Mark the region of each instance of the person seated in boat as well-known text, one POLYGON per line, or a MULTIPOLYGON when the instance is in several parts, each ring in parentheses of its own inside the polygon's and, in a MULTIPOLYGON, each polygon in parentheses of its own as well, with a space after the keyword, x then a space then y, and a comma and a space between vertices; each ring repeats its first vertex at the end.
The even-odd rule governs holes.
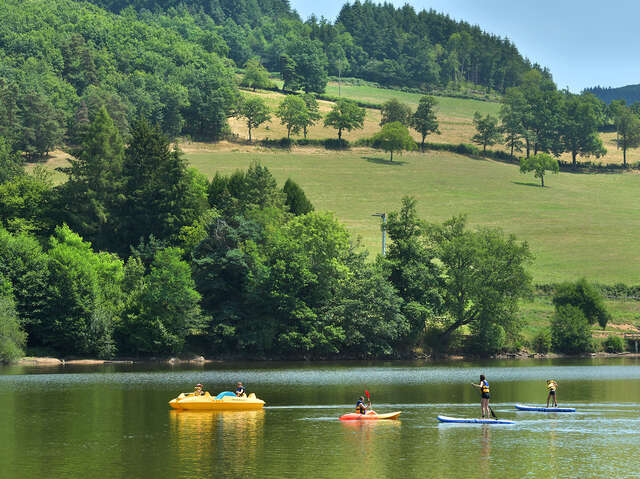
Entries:
POLYGON ((482 418, 490 418, 489 411, 490 389, 489 384, 484 375, 480 375, 480 383, 478 384, 472 383, 473 386, 481 390, 481 412, 482 418))
POLYGON ((203 390, 203 388, 202 384, 199 383, 195 386, 193 395, 196 396, 200 396, 205 394, 203 390))
POLYGON ((364 397, 362 396, 361 395, 355 407, 357 413, 365 415, 368 407, 370 407, 370 402, 367 404, 364 403, 364 397))
POLYGON ((246 391, 244 386, 243 386, 242 382, 238 382, 237 385, 235 392, 236 396, 239 397, 246 397, 246 391))
POLYGON ((548 395, 547 398, 547 407, 549 407, 549 405, 551 398, 553 398, 552 405, 553 407, 557 407, 557 391, 558 385, 556 381, 552 379, 548 379, 547 382, 548 395))

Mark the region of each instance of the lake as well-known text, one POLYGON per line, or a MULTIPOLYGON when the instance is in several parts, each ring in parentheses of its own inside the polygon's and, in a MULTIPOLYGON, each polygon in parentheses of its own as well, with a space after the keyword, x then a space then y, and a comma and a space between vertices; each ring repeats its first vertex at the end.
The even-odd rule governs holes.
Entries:
POLYGON ((0 469, 2 478, 207 478, 232 477, 289 478, 583 478, 638 477, 640 473, 640 360, 635 358, 595 359, 573 360, 536 360, 432 363, 420 362, 211 363, 198 366, 171 366, 163 364, 46 367, 0 366, 0 469), (168 401, 200 381, 212 393, 233 389, 238 379, 268 404, 263 411, 231 412, 180 412, 169 409, 168 401), (435 416, 479 417, 479 392, 470 385, 483 372, 491 384, 491 404, 498 417, 516 421, 516 425, 439 424, 435 416), (402 410, 399 421, 344 423, 337 419, 341 414, 352 411, 356 401, 366 388, 371 394, 374 409, 381 413, 402 410), (545 404, 547 378, 558 380, 558 404, 578 408, 577 413, 540 413, 515 411, 514 403, 545 404))

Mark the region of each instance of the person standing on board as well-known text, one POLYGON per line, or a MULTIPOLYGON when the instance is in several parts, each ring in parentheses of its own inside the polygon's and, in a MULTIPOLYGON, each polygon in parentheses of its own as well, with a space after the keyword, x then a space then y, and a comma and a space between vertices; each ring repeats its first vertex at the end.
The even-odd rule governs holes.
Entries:
POLYGON ((481 410, 482 418, 490 418, 489 407, 490 393, 490 389, 489 384, 484 375, 480 374, 480 383, 478 384, 472 383, 473 386, 481 390, 481 410))
POLYGON ((550 399, 553 398, 553 402, 552 406, 557 408, 557 391, 558 385, 556 381, 552 379, 548 379, 547 382, 548 395, 547 398, 547 408, 549 407, 550 399))

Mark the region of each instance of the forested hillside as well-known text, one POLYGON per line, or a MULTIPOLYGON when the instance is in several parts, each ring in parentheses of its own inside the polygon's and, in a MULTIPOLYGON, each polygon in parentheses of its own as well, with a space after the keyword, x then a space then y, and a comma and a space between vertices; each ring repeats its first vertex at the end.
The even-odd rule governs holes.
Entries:
POLYGON ((221 137, 237 94, 231 62, 225 58, 229 50, 223 39, 212 30, 198 27, 189 16, 179 25, 178 19, 171 22, 173 28, 164 27, 161 17, 154 22, 144 22, 131 16, 111 14, 93 5, 66 0, 28 1, 8 0, 0 4, 0 136, 11 138, 17 149, 36 159, 64 142, 74 143, 101 106, 105 106, 116 122, 121 134, 127 135, 130 118, 143 116, 160 125, 163 131, 171 137, 182 134, 204 139, 217 139, 221 137))
POLYGON ((616 100, 623 100, 629 105, 640 101, 640 84, 630 85, 617 88, 606 87, 594 87, 585 89, 585 91, 593 94, 608 104, 616 100))
POLYGON ((464 81, 501 91, 518 83, 518 76, 531 68, 531 64, 521 56, 515 46, 507 39, 483 32, 480 27, 457 21, 432 10, 416 12, 409 4, 397 9, 392 5, 358 1, 344 5, 335 23, 313 16, 303 23, 286 0, 198 0, 187 2, 180 0, 91 0, 96 4, 118 13, 129 6, 143 14, 145 20, 164 11, 174 16, 177 11, 185 9, 195 15, 201 25, 213 23, 230 48, 229 55, 240 67, 252 56, 258 56, 269 70, 283 71, 283 55, 296 56, 301 47, 308 49, 306 57, 312 57, 333 75, 352 76, 389 85, 431 88, 464 81))

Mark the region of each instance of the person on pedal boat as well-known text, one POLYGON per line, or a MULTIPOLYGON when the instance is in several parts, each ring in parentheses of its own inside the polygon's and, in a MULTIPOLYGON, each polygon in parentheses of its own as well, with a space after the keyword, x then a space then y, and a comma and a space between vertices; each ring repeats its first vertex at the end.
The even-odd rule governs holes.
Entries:
POLYGON ((200 396, 205 394, 203 390, 203 388, 202 384, 199 383, 195 386, 193 395, 196 396, 200 396))
POLYGON ((246 391, 244 386, 243 386, 242 382, 237 382, 237 386, 235 392, 236 396, 239 397, 243 397, 246 395, 246 391))
POLYGON ((556 381, 552 379, 548 379, 547 382, 548 395, 547 398, 547 407, 548 409, 551 398, 553 398, 552 405, 553 407, 557 407, 557 391, 558 385, 556 381))
POLYGON ((365 404, 364 401, 364 397, 362 396, 361 395, 355 407, 357 413, 365 415, 368 407, 370 407, 371 403, 365 404))
POLYGON ((481 390, 481 410, 482 418, 490 418, 489 410, 490 390, 489 384, 484 375, 480 375, 480 383, 478 384, 472 383, 473 386, 481 390))

